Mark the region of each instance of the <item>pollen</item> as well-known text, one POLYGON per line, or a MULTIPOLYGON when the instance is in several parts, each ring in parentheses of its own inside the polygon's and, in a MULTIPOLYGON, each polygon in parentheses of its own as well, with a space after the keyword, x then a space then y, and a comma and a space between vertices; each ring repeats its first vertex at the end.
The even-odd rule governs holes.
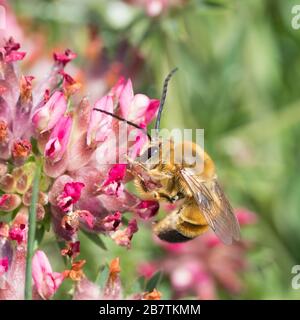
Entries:
POLYGON ((8 135, 8 130, 7 123, 5 121, 1 120, 0 121, 0 143, 5 143, 7 141, 8 135))
POLYGON ((31 144, 28 140, 24 139, 25 140, 19 140, 14 142, 12 149, 12 154, 14 158, 18 158, 25 159, 30 155, 32 148, 31 144))

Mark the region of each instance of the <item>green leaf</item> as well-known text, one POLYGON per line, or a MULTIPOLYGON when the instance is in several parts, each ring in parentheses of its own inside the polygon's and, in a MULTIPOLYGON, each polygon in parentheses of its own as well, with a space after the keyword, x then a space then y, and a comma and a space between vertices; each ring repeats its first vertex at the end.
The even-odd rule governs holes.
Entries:
POLYGON ((32 150, 33 154, 38 155, 39 155, 39 151, 38 146, 37 139, 36 139, 32 137, 31 136, 30 143, 31 141, 32 150))
POLYGON ((136 279, 135 280, 131 285, 129 289, 128 287, 128 293, 131 294, 138 293, 143 291, 143 288, 145 288, 145 279, 144 277, 140 277, 136 279))
POLYGON ((89 240, 90 240, 98 246, 104 250, 107 250, 107 248, 105 244, 101 238, 98 234, 90 233, 84 230, 82 230, 82 231, 89 240))
POLYGON ((44 237, 45 231, 46 231, 44 225, 41 225, 37 226, 35 235, 35 239, 38 245, 40 245, 40 244, 42 241, 44 237))
POLYGON ((101 267, 96 278, 95 284, 96 283, 100 288, 104 288, 105 285, 109 276, 109 266, 106 264, 101 267))
POLYGON ((160 272, 155 273, 152 277, 147 283, 145 289, 145 291, 150 292, 154 290, 156 288, 157 288, 161 280, 162 276, 162 272, 158 271, 160 272))

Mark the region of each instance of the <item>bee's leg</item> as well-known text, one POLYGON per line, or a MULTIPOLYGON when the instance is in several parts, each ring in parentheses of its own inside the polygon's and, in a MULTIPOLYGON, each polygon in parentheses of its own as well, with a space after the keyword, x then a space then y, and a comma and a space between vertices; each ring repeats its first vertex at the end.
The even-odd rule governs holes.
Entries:
POLYGON ((147 168, 143 165, 144 164, 131 158, 126 154, 125 153, 124 157, 130 165, 130 166, 135 167, 133 166, 138 166, 144 169, 145 169, 147 168))
POLYGON ((163 198, 170 202, 170 203, 174 203, 179 200, 184 198, 184 194, 180 192, 178 192, 175 196, 171 196, 167 194, 162 192, 158 192, 159 197, 162 198, 163 198))
POLYGON ((156 192, 158 197, 158 199, 166 199, 168 202, 173 203, 178 200, 176 199, 178 198, 172 197, 166 193, 162 192, 156 192))
POLYGON ((175 196, 170 197, 170 202, 173 203, 179 200, 184 198, 185 197, 183 193, 182 192, 178 192, 175 196))

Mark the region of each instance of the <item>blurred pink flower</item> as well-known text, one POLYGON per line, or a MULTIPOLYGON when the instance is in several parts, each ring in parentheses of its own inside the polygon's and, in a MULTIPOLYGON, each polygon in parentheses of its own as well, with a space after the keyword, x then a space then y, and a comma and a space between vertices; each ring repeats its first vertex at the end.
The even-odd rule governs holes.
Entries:
POLYGON ((54 51, 53 57, 54 59, 57 63, 62 65, 62 67, 65 67, 65 65, 77 57, 76 53, 72 52, 70 49, 66 49, 63 53, 55 52, 54 51))
POLYGON ((4 62, 8 63, 16 61, 21 60, 25 57, 26 54, 27 53, 18 51, 20 48, 20 44, 15 42, 13 39, 14 38, 10 38, 5 44, 1 50, 1 53, 3 57, 4 62))
POLYGON ((149 262, 143 262, 138 265, 138 269, 137 270, 140 275, 147 279, 149 279, 154 275, 158 268, 157 267, 155 263, 149 262))
POLYGON ((76 284, 75 292, 74 293, 73 300, 100 300, 101 298, 101 288, 86 278, 84 278, 76 284))
POLYGON ((0 276, 1 276, 6 272, 8 271, 9 261, 7 256, 3 257, 5 258, 0 259, 0 276))
POLYGON ((33 255, 32 266, 32 275, 34 283, 35 288, 40 296, 44 299, 50 299, 55 293, 58 289, 64 279, 64 277, 62 273, 53 272, 51 266, 47 257, 43 251, 39 250, 33 255))
POLYGON ((9 34, 15 39, 19 41, 23 40, 23 33, 21 29, 13 12, 12 11, 8 1, 4 0, 0 0, 0 5, 5 8, 6 27, 4 30, 0 27, 0 46, 2 46, 5 41, 7 37, 7 30, 9 30, 9 34))
POLYGON ((24 299, 25 274, 26 256, 27 237, 24 233, 27 229, 27 210, 21 209, 17 214, 15 218, 12 222, 9 229, 9 225, 2 223, 0 235, 0 260, 2 265, 0 275, 0 300, 20 300, 24 299), (22 227, 15 234, 13 230, 17 230, 21 225, 22 227), (12 232, 16 237, 15 239, 11 238, 12 232), (12 240, 17 240, 15 244, 12 243, 12 240))
MULTIPOLYGON (((244 289, 243 284, 238 274, 246 271, 248 266, 246 255, 248 250, 251 246, 250 242, 246 240, 242 240, 229 246, 223 244, 214 233, 207 233, 202 236, 188 242, 171 244, 155 238, 155 240, 165 251, 164 256, 161 260, 140 264, 138 267, 138 273, 144 276, 154 273, 154 270, 162 270, 169 278, 174 291, 174 298, 184 297, 188 295, 195 295, 200 299, 218 299, 217 289, 221 285, 228 293, 233 295, 241 293, 244 289)), ((256 223, 256 215, 244 209, 236 211, 237 217, 242 227, 256 223)))

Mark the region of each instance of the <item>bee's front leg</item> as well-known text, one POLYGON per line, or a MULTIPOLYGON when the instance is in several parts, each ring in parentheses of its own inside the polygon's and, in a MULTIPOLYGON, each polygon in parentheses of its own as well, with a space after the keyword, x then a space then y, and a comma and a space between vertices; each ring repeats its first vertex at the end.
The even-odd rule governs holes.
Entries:
POLYGON ((166 193, 162 192, 155 192, 156 194, 155 196, 157 200, 164 199, 171 203, 175 203, 176 201, 180 199, 177 195, 175 196, 171 196, 166 193))
POLYGON ((148 170, 143 163, 140 162, 130 158, 130 157, 127 156, 129 155, 126 155, 124 156, 127 161, 129 165, 128 171, 129 170, 131 172, 136 171, 135 168, 140 168, 145 171, 149 171, 148 170))

